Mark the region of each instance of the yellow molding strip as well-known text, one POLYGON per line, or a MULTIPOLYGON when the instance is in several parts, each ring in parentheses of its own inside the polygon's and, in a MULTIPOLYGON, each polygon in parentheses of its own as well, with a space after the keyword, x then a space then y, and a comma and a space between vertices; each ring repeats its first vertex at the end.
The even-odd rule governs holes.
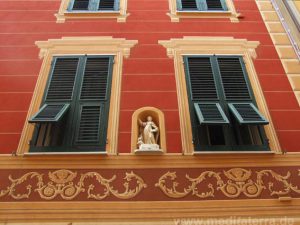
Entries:
POLYGON ((0 204, 0 221, 19 222, 44 222, 48 221, 55 222, 71 221, 76 222, 90 222, 95 221, 103 222, 108 221, 112 222, 120 221, 124 222, 137 221, 168 221, 183 218, 199 218, 203 219, 207 218, 224 217, 240 217, 265 218, 277 218, 277 222, 281 218, 286 217, 294 219, 295 224, 299 224, 300 220, 300 199, 294 199, 290 202, 281 202, 277 199, 269 200, 259 199, 261 200, 242 200, 190 201, 161 201, 139 202, 73 202, 30 202, 22 203, 4 202, 0 204))
POLYGON ((140 155, 81 155, 51 155, 43 156, 39 155, 31 156, 16 156, 0 155, 0 169, 4 170, 15 169, 87 169, 91 168, 96 169, 115 169, 162 168, 213 168, 236 167, 264 167, 299 166, 300 158, 300 153, 289 153, 284 155, 274 154, 275 155, 255 154, 213 154, 192 156, 192 155, 140 155))

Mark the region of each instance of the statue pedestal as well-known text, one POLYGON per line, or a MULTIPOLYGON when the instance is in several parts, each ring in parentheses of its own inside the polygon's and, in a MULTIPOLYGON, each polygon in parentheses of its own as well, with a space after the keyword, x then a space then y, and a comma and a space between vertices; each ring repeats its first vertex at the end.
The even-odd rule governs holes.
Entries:
POLYGON ((163 154, 163 150, 159 148, 159 145, 155 144, 141 144, 141 145, 138 150, 137 148, 134 152, 136 153, 134 154, 163 154))

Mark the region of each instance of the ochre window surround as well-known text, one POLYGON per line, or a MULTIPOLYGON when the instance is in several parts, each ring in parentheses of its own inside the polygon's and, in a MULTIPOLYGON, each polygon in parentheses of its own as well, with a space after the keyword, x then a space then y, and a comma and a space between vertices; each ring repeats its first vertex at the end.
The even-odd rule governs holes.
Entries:
POLYGON ((68 7, 71 1, 72 0, 61 0, 61 4, 58 13, 56 14, 55 15, 57 19, 57 23, 64 23, 66 19, 81 19, 102 18, 116 18, 118 23, 119 22, 126 22, 126 18, 130 15, 127 12, 127 0, 120 0, 119 5, 119 10, 117 11, 106 11, 108 12, 103 11, 99 11, 91 12, 92 11, 84 12, 68 11, 68 7))
POLYGON ((237 12, 234 5, 233 0, 225 0, 226 4, 228 10, 226 11, 178 11, 177 6, 177 0, 169 0, 169 11, 166 15, 170 16, 172 22, 179 22, 181 17, 182 18, 228 18, 233 22, 239 22, 239 18, 241 14, 237 12))
MULTIPOLYGON (((268 138, 269 139, 270 149, 272 153, 281 153, 281 149, 263 93, 253 63, 252 58, 256 59, 256 49, 260 43, 256 41, 248 41, 245 39, 235 39, 231 37, 185 37, 181 39, 160 40, 158 43, 164 46, 167 50, 167 54, 170 58, 174 58, 175 73, 177 90, 178 101, 180 117, 180 123, 182 138, 182 143, 183 153, 188 155, 191 154, 195 154, 194 149, 190 116, 185 73, 183 58, 186 55, 190 56, 193 55, 239 55, 243 57, 249 78, 257 103, 259 109, 265 117, 270 123, 269 125, 265 126, 265 131, 268 138)), ((248 153, 248 151, 244 151, 244 153, 248 153)))
POLYGON ((117 148, 118 132, 117 132, 119 124, 120 99, 121 87, 121 78, 123 61, 123 57, 128 58, 130 54, 130 49, 139 42, 135 40, 127 40, 122 38, 102 37, 64 37, 60 39, 50 39, 47 41, 37 41, 36 44, 40 49, 40 57, 43 61, 36 86, 21 137, 17 152, 18 155, 22 155, 29 152, 29 143, 32 137, 34 130, 34 125, 27 122, 39 109, 43 98, 43 94, 47 83, 49 72, 51 68, 51 63, 54 56, 81 55, 114 55, 114 61, 112 78, 110 104, 111 105, 108 119, 107 138, 106 153, 113 155, 117 154, 117 148))

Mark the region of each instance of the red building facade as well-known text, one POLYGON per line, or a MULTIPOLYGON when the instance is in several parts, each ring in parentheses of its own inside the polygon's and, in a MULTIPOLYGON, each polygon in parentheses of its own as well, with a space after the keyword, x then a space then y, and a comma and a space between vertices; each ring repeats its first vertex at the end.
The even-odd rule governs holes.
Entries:
POLYGON ((55 222, 117 221, 128 222, 143 220, 154 223, 161 221, 172 224, 174 219, 241 216, 256 218, 270 217, 278 220, 286 216, 297 223, 300 214, 299 163, 300 112, 298 103, 272 39, 259 10, 260 0, 225 0, 226 12, 212 13, 176 12, 175 0, 125 0, 120 2, 120 11, 107 13, 67 13, 69 2, 64 0, 22 1, 0 1, 2 28, 0 34, 1 51, 0 58, 0 158, 1 162, 0 178, 0 222, 48 221, 55 222), (107 143, 104 152, 64 152, 31 153, 29 147, 34 128, 28 121, 40 108, 53 56, 111 55, 114 59, 109 114, 107 118, 107 143), (271 123, 263 126, 271 149, 252 151, 241 149, 218 151, 203 151, 195 149, 193 138, 186 83, 184 72, 184 57, 191 56, 237 56, 242 57, 260 113, 271 123), (153 115, 155 123, 159 124, 161 154, 135 154, 138 132, 137 123, 139 116, 153 115))

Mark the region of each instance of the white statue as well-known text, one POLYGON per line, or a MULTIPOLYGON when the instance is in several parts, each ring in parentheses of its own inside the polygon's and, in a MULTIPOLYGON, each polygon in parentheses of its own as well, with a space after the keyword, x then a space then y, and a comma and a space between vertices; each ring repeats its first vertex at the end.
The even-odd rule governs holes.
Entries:
POLYGON ((144 122, 139 119, 140 130, 140 134, 138 138, 138 142, 137 143, 139 147, 139 149, 144 150, 155 150, 159 149, 158 141, 159 135, 159 130, 158 126, 154 123, 151 116, 148 116, 146 122, 144 122))

